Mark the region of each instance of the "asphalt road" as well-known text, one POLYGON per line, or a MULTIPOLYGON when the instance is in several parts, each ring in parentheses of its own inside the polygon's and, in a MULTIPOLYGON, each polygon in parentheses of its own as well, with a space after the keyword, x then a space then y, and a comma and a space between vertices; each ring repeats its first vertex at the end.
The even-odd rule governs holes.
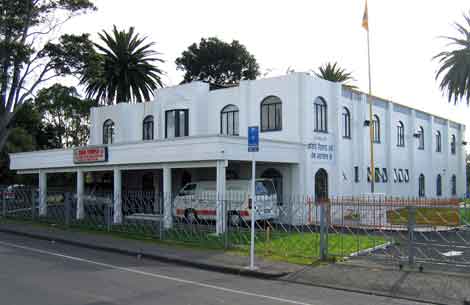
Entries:
POLYGON ((211 272, 105 252, 98 251, 0 233, 0 303, 11 305, 111 305, 152 304, 190 305, 229 304, 282 304, 341 305, 353 304, 368 305, 396 304, 411 305, 416 303, 388 298, 294 284, 278 281, 263 280, 211 272))

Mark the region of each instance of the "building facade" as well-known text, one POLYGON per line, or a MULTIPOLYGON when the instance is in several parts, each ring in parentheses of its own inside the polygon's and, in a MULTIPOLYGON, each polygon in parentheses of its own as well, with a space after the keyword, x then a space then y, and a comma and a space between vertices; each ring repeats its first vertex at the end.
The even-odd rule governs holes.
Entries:
POLYGON ((201 180, 217 180, 217 192, 223 193, 226 179, 249 179, 251 175, 251 155, 247 150, 247 134, 249 126, 260 126, 260 151, 256 154, 258 176, 272 178, 282 197, 294 194, 307 194, 317 197, 344 196, 357 196, 370 193, 370 179, 375 180, 375 192, 391 196, 422 197, 456 197, 465 195, 465 126, 461 124, 389 101, 372 97, 374 119, 369 123, 368 96, 338 84, 322 80, 304 73, 294 73, 285 76, 242 82, 236 87, 213 90, 204 82, 195 82, 159 90, 153 101, 139 104, 120 104, 92 109, 89 147, 106 147, 108 156, 104 162, 76 162, 73 149, 45 151, 11 154, 11 168, 21 173, 39 173, 41 189, 47 189, 47 174, 53 172, 77 172, 77 193, 84 192, 84 173, 89 172, 109 172, 116 196, 122 189, 152 189, 157 192, 174 193, 187 182, 201 180), (371 178, 369 130, 368 124, 374 124, 375 175, 371 178))

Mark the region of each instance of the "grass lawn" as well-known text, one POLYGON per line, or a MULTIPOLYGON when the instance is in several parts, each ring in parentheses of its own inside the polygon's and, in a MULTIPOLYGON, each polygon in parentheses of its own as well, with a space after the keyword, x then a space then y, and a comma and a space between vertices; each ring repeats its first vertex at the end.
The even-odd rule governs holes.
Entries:
MULTIPOLYGON (((419 225, 447 226, 459 226, 461 223, 461 212, 458 207, 454 208, 445 208, 421 207, 416 209, 416 224, 419 225)), ((401 208, 396 210, 390 211, 387 212, 387 218, 391 225, 406 225, 408 222, 409 209, 405 208, 401 208)))

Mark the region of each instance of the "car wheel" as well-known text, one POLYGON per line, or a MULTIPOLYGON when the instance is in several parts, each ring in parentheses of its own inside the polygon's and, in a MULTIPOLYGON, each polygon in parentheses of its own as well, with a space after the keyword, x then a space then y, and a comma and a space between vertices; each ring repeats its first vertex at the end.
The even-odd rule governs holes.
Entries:
POLYGON ((187 223, 194 224, 198 223, 199 221, 199 220, 195 211, 196 210, 191 209, 187 209, 185 212, 185 218, 187 222, 187 223))
POLYGON ((238 227, 242 226, 243 222, 243 219, 241 217, 238 212, 230 212, 229 215, 229 224, 234 227, 238 227))

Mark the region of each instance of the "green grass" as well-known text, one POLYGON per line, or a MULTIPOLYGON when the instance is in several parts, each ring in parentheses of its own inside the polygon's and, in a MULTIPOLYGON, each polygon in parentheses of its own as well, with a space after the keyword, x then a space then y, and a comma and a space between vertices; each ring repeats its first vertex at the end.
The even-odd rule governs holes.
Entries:
MULTIPOLYGON (((421 207, 416 209, 415 219, 417 225, 450 226, 457 226, 461 224, 461 211, 459 211, 458 207, 454 208, 447 208, 421 207)), ((406 225, 408 222, 409 210, 405 208, 395 210, 387 212, 387 218, 390 223, 394 225, 406 225)))

